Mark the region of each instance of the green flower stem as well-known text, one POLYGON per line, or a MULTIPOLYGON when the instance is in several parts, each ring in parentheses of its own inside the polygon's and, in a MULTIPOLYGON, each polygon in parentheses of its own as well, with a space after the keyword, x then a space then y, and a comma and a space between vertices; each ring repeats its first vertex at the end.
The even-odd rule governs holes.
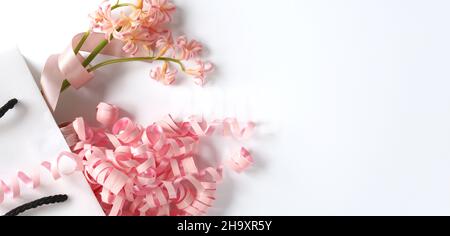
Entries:
POLYGON ((61 93, 63 92, 71 86, 70 82, 68 80, 64 80, 62 85, 60 93, 61 93))
POLYGON ((118 3, 110 8, 112 9, 110 10, 114 10, 121 7, 128 7, 126 6, 136 8, 136 5, 135 5, 131 3, 124 3, 120 4, 118 3))
POLYGON ((82 47, 88 38, 90 34, 90 30, 89 30, 85 32, 82 38, 74 50, 74 53, 77 54, 79 53, 82 47))
POLYGON ((108 45, 109 41, 105 39, 106 40, 102 40, 99 44, 83 62, 83 64, 82 62, 83 67, 87 67, 95 58, 104 48, 108 45))
MULTIPOLYGON (((102 40, 99 44, 83 62, 83 64, 82 62, 83 67, 87 67, 95 58, 104 48, 108 45, 109 41, 105 39, 106 40, 102 40)), ((66 80, 64 80, 61 90, 61 93, 71 86, 70 82, 66 80)))
POLYGON ((113 59, 102 62, 88 69, 89 72, 92 72, 102 67, 109 65, 126 62, 143 61, 162 61, 171 62, 179 65, 183 72, 184 70, 185 72, 185 68, 181 61, 173 58, 163 57, 132 57, 130 58, 125 58, 113 59))
MULTIPOLYGON (((90 35, 90 30, 86 31, 81 39, 77 45, 74 50, 74 53, 77 55, 80 51, 82 47, 87 40, 90 35)), ((64 80, 61 88, 61 92, 65 91, 65 90, 71 86, 70 82, 68 80, 64 80)))
MULTIPOLYGON (((100 42, 100 43, 89 56, 85 60, 83 63, 83 66, 86 67, 90 64, 101 51, 106 47, 109 42, 108 40, 105 40, 100 42)), ((90 35, 90 31, 87 31, 83 36, 83 37, 78 44, 74 50, 74 54, 78 54, 84 44, 90 35)), ((137 7, 133 4, 129 3, 124 3, 120 4, 120 1, 116 1, 118 2, 113 6, 112 5, 112 10, 114 10, 118 8, 130 6, 128 7, 137 7)), ((71 86, 70 82, 68 80, 64 80, 62 86, 60 93, 61 92, 62 93, 63 92, 71 86)))

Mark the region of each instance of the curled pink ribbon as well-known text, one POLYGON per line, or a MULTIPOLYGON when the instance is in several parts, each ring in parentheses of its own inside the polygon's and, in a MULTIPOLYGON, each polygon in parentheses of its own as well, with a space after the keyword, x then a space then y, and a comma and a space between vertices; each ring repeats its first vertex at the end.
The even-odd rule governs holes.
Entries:
MULTIPOLYGON (((193 116, 185 121, 179 122, 168 116, 162 120, 144 128, 127 118, 119 119, 117 107, 102 102, 97 108, 97 120, 104 126, 100 128, 89 127, 82 118, 77 118, 74 122, 62 125, 61 130, 73 153, 62 152, 55 163, 45 162, 41 164, 44 171, 50 173, 55 180, 59 179, 62 174, 70 174, 76 171, 82 171, 107 215, 175 216, 205 215, 208 209, 212 207, 216 197, 217 188, 223 178, 222 173, 223 165, 207 167, 203 169, 198 169, 196 151, 201 137, 208 136, 218 133, 224 136, 240 139, 249 138, 256 125, 250 122, 242 125, 235 119, 216 120, 212 122, 208 122, 201 118, 193 116), (62 173, 58 165, 64 157, 75 162, 76 166, 74 170, 67 173, 62 173)), ((41 169, 31 173, 19 172, 9 185, 0 179, 0 204, 4 199, 4 195, 9 194, 12 198, 20 196, 20 183, 32 188, 39 188, 41 169)), ((240 152, 226 161, 234 171, 241 172, 250 167, 253 162, 253 158, 245 148, 241 148, 240 152)))
MULTIPOLYGON (((78 34, 73 39, 71 44, 63 53, 50 56, 45 65, 41 77, 41 82, 42 92, 49 106, 53 111, 56 109, 62 85, 66 78, 74 88, 78 89, 82 87, 94 77, 94 74, 88 71, 82 64, 85 58, 79 54, 75 54, 74 49, 83 36, 83 34, 78 34)), ((102 51, 101 54, 118 57, 133 57, 147 56, 148 52, 143 49, 132 55, 127 54, 122 50, 124 43, 113 38, 102 51)), ((96 33, 91 33, 89 37, 82 47, 80 51, 87 52, 92 52, 100 41, 104 40, 104 34, 96 33)))
POLYGON ((35 189, 39 187, 41 183, 41 172, 48 172, 55 181, 61 178, 62 174, 66 175, 70 175, 74 173, 83 169, 82 163, 82 159, 77 155, 72 153, 66 152, 62 152, 56 159, 55 163, 46 162, 42 162, 39 168, 31 172, 27 173, 23 171, 19 171, 15 177, 11 181, 9 185, 4 181, 0 179, 0 205, 5 200, 5 195, 9 195, 12 198, 16 198, 20 197, 21 193, 21 183, 27 187, 31 189, 35 189), (74 169, 71 171, 63 173, 60 168, 60 163, 64 158, 68 158, 76 164, 74 169))
MULTIPOLYGON (((138 125, 128 118, 117 119, 117 107, 103 103, 98 106, 97 117, 98 121, 103 124, 103 128, 93 128, 86 125, 83 119, 79 118, 72 123, 63 127, 62 131, 73 151, 77 153, 84 161, 84 173, 106 213, 110 215, 205 215, 215 200, 217 187, 222 179, 222 166, 214 167, 210 166, 202 170, 198 169, 196 162, 196 150, 200 137, 220 133, 225 136, 241 139, 250 137, 255 126, 252 122, 242 125, 235 119, 216 120, 212 122, 207 122, 203 119, 198 117, 192 117, 182 122, 177 122, 170 116, 145 128, 138 125)), ((232 169, 241 172, 250 166, 253 160, 249 152, 243 147, 241 152, 230 160, 232 169)))

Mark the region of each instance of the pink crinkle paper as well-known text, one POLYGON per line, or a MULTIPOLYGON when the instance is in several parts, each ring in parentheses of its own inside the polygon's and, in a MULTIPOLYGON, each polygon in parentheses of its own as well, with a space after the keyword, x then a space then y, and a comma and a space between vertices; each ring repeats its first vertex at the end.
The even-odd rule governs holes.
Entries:
MULTIPOLYGON (((128 118, 119 118, 119 108, 102 102, 97 108, 97 119, 101 126, 96 128, 88 126, 82 117, 73 122, 60 128, 74 154, 82 161, 84 174, 107 215, 115 216, 119 215, 166 216, 205 215, 214 202, 218 185, 222 179, 222 170, 224 165, 207 167, 199 170, 196 164, 198 160, 196 152, 200 141, 200 137, 210 136, 215 133, 240 140, 249 138, 255 126, 252 122, 241 124, 235 119, 231 118, 210 122, 198 117, 191 117, 179 123, 170 116, 147 127, 143 127, 128 118)), ((253 159, 249 152, 243 147, 223 163, 238 172, 242 172, 251 166, 253 159)))

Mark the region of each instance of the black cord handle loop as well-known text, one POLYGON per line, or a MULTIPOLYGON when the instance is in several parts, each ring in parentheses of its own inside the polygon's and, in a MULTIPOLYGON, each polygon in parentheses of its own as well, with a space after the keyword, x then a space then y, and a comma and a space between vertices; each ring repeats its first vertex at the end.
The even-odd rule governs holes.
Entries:
POLYGON ((68 195, 54 195, 56 196, 51 196, 42 198, 29 203, 27 203, 12 210, 4 215, 5 216, 17 216, 26 211, 46 205, 60 203, 64 202, 68 200, 68 195))
POLYGON ((12 99, 5 104, 5 105, 0 108, 0 118, 2 118, 9 110, 13 109, 18 102, 18 100, 14 98, 15 99, 12 99))

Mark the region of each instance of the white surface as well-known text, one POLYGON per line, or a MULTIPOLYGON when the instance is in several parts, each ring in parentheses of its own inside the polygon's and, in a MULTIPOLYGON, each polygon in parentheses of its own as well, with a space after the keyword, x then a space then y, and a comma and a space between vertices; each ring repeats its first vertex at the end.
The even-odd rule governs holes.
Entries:
MULTIPOLYGON (((65 141, 45 103, 25 63, 18 50, 14 49, 0 53, 0 107, 12 98, 17 98, 20 102, 0 120, 0 178, 9 184, 12 177, 20 170, 30 174, 44 161, 54 162, 60 152, 69 150, 65 141)), ((7 196, 5 202, 0 205, 0 215, 22 204, 44 197, 57 194, 67 194, 69 198, 68 202, 52 206, 39 208, 25 213, 30 215, 104 215, 89 186, 81 173, 65 177, 55 182, 51 177, 51 173, 47 172, 44 168, 40 168, 41 172, 42 186, 36 190, 31 190, 22 184, 22 196, 14 200, 7 196)), ((73 163, 62 161, 62 167, 72 167, 73 163)))
MULTIPOLYGON (((205 89, 196 88, 191 81, 184 81, 174 87, 166 88, 150 80, 147 75, 151 66, 144 64, 131 64, 103 69, 88 87, 77 92, 71 91, 63 96, 62 103, 66 106, 57 112, 57 119, 62 122, 84 114, 92 120, 96 104, 101 101, 118 104, 143 123, 149 123, 169 112, 181 117, 193 113, 216 117, 235 115, 242 119, 253 119, 260 124, 259 133, 248 146, 254 151, 257 164, 252 171, 243 175, 230 174, 220 191, 219 200, 212 214, 241 215, 450 215, 450 95, 449 91, 450 35, 448 30, 450 2, 445 0, 308 0, 226 0, 193 0, 185 1, 177 0, 180 10, 177 16, 178 28, 192 37, 199 39, 207 45, 209 57, 219 68, 205 89)), ((48 55, 63 50, 74 34, 85 29, 88 23, 86 15, 96 8, 97 1, 60 1, 27 1, 22 13, 16 16, 16 11, 5 11, 0 18, 4 23, 14 21, 14 25, 2 31, 14 35, 35 76, 39 74, 48 55)))

